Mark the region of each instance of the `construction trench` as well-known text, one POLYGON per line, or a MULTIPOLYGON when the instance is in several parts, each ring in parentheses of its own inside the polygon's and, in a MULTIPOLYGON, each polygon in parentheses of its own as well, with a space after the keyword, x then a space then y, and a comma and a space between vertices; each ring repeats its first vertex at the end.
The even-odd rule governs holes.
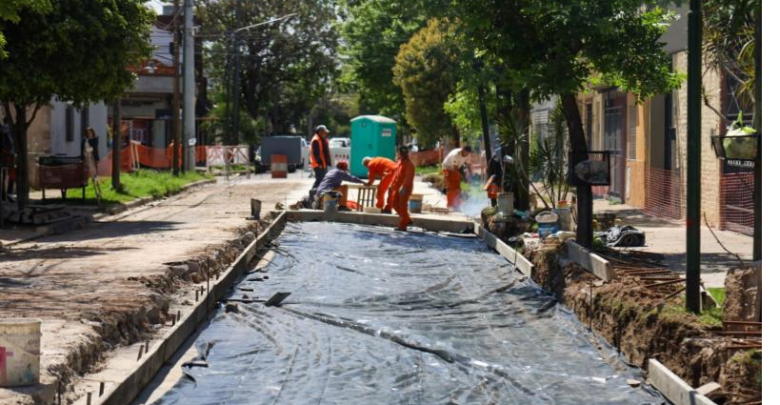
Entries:
POLYGON ((642 379, 642 370, 628 365, 613 347, 594 334, 570 311, 472 233, 396 232, 384 227, 328 222, 288 222, 280 236, 271 245, 270 262, 239 280, 190 343, 198 355, 186 360, 174 382, 151 400, 148 396, 136 399, 136 403, 175 404, 225 404, 391 403, 664 404, 666 399, 642 379), (280 306, 266 306, 262 301, 278 292, 292 293, 280 306))

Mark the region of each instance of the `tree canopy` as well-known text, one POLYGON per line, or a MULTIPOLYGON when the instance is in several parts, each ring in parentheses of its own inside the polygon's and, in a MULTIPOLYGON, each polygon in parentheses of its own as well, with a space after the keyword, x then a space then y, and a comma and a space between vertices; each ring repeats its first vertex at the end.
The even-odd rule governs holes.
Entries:
MULTIPOLYGON (((50 9, 51 5, 49 0, 3 0, 0 4, 0 21, 6 21, 14 23, 18 23, 20 19, 20 11, 27 9, 40 13, 44 13, 50 9)), ((0 31, 0 59, 7 55, 4 50, 6 42, 4 34, 0 31)))
POLYGON ((702 4, 703 36, 704 49, 709 57, 707 61, 711 67, 717 67, 733 78, 739 85, 738 92, 741 97, 752 102, 754 97, 753 92, 755 75, 754 68, 755 30, 756 22, 754 16, 755 9, 760 6, 760 0, 709 0, 702 4))
POLYGON ((85 2, 78 0, 59 0, 51 3, 51 8, 42 12, 35 7, 21 9, 15 18, 0 22, 0 30, 7 40, 5 49, 7 56, 0 61, 0 95, 6 115, 12 119, 18 156, 17 168, 20 206, 24 206, 28 199, 26 131, 39 108, 55 98, 81 106, 94 102, 114 99, 132 85, 135 76, 125 68, 139 63, 151 53, 149 36, 153 14, 145 5, 143 0, 105 0, 85 2))
POLYGON ((458 131, 445 110, 445 105, 456 90, 460 60, 458 45, 454 40, 454 27, 446 20, 431 19, 426 26, 411 37, 409 41, 400 47, 393 70, 394 77, 393 82, 401 88, 404 99, 407 120, 417 131, 417 138, 421 145, 430 146, 440 139, 451 137, 457 146, 459 139, 458 131))
POLYGON ((303 0, 287 1, 280 0, 238 1, 207 0, 199 3, 198 14, 204 28, 202 35, 212 46, 206 55, 218 93, 217 100, 223 99, 226 91, 225 68, 231 55, 237 58, 240 65, 240 82, 241 108, 255 120, 264 121, 267 131, 271 133, 285 133, 293 127, 300 129, 304 126, 313 109, 327 91, 332 91, 337 73, 337 51, 338 33, 335 25, 337 8, 333 1, 312 2, 303 0), (240 44, 238 55, 233 55, 230 46, 230 33, 238 28, 260 23, 291 14, 295 14, 285 20, 254 27, 236 34, 240 44))
POLYGON ((405 111, 403 94, 399 86, 393 83, 393 68, 396 63, 396 57, 402 45, 409 41, 413 34, 423 27, 427 19, 418 5, 413 2, 403 2, 395 0, 365 0, 353 1, 343 0, 344 6, 347 12, 347 17, 341 27, 341 34, 345 43, 341 50, 344 61, 342 81, 347 87, 356 91, 359 97, 359 113, 380 114, 394 118, 403 124, 405 111))

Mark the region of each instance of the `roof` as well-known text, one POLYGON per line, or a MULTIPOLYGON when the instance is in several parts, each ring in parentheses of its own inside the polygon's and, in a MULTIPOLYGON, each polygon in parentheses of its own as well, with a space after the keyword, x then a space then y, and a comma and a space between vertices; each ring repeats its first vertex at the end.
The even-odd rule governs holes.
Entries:
POLYGON ((363 119, 381 123, 394 124, 396 124, 396 121, 386 117, 378 115, 362 115, 364 116, 359 116, 352 119, 351 122, 353 122, 359 120, 363 120, 363 119))

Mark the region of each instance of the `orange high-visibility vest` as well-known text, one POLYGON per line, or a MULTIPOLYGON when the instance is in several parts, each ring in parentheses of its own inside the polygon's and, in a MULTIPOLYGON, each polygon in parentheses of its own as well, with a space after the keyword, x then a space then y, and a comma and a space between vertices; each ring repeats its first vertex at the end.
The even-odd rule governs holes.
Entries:
POLYGON ((325 155, 325 147, 328 143, 327 139, 320 138, 318 134, 315 134, 312 139, 310 147, 310 164, 312 168, 326 167, 328 160, 325 155), (324 164, 322 165, 319 164, 314 154, 315 146, 315 141, 318 145, 320 161, 324 164))

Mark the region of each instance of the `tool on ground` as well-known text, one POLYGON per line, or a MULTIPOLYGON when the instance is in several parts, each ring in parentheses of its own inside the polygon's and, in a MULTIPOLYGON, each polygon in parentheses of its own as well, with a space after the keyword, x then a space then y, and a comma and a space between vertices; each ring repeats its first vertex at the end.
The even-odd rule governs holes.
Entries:
POLYGON ((265 306, 268 307, 277 307, 281 306, 282 301, 284 301, 287 297, 291 295, 291 293, 289 292, 277 292, 269 299, 265 302, 265 306))

